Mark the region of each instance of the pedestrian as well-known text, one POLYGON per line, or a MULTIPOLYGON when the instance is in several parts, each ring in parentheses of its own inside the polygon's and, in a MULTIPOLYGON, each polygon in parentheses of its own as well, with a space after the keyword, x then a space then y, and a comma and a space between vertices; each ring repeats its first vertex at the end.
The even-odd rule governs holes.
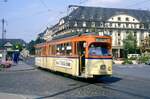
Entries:
POLYGON ((14 59, 15 53, 14 51, 12 54, 12 60, 14 64, 15 62, 15 57, 14 59))
POLYGON ((19 58, 19 52, 14 52, 12 56, 13 58, 13 62, 17 64, 18 64, 19 58))

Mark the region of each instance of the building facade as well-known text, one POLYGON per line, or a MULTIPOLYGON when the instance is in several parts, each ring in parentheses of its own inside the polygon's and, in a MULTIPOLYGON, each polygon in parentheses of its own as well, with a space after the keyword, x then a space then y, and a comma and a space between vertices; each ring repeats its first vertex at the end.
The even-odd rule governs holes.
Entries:
POLYGON ((46 40, 50 40, 55 37, 60 36, 65 34, 74 33, 81 32, 79 33, 90 32, 94 32, 98 34, 96 35, 111 35, 112 37, 112 41, 113 53, 114 57, 118 58, 123 57, 123 41, 127 36, 130 32, 131 33, 136 37, 137 41, 137 46, 140 46, 141 42, 145 37, 150 36, 150 11, 144 10, 127 9, 109 8, 94 7, 78 6, 69 6, 70 12, 67 16, 60 19, 58 23, 48 29, 47 33, 45 35, 46 40))

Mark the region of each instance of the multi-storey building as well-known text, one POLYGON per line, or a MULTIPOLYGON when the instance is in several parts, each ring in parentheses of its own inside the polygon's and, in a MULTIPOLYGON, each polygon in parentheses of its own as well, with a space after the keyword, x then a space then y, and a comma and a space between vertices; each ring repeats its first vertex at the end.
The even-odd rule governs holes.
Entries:
POLYGON ((47 30, 49 30, 45 35, 50 38, 51 38, 69 33, 73 33, 82 32, 80 33, 89 32, 96 32, 98 36, 99 35, 111 35, 113 40, 112 39, 113 53, 116 58, 117 57, 122 57, 123 53, 123 41, 130 32, 137 38, 137 46, 140 46, 141 40, 143 40, 146 36, 150 36, 150 11, 144 10, 127 9, 109 8, 96 7, 76 6, 69 6, 70 12, 67 16, 60 19, 58 23, 49 29, 47 30))

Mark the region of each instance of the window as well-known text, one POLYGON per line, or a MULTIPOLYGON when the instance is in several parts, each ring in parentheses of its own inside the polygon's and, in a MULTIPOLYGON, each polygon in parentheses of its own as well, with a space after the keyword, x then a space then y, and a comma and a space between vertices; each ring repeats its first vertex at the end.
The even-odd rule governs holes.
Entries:
POLYGON ((121 25, 121 23, 118 23, 118 27, 122 26, 121 25))
POLYGON ((112 23, 109 23, 109 26, 112 27, 112 23))
POLYGON ((126 28, 130 27, 129 26, 128 22, 126 25, 126 28))
POLYGON ((89 55, 94 56, 106 56, 110 55, 110 54, 109 50, 108 45, 100 43, 92 43, 89 47, 89 55))
POLYGON ((118 43, 119 46, 121 44, 119 40, 118 43))
POLYGON ((89 32, 89 29, 86 29, 86 32, 89 32))
POLYGON ((49 52, 48 50, 50 56, 52 54, 51 51, 51 46, 49 44, 49 52))
POLYGON ((134 28, 137 28, 137 26, 138 25, 134 24, 134 28))
POLYGON ((81 18, 84 19, 86 17, 83 15, 81 15, 81 18))
POLYGON ((61 55, 62 53, 61 54, 62 50, 62 46, 63 45, 59 44, 57 45, 56 46, 56 55, 61 55))
POLYGON ((135 21, 135 19, 132 20, 135 21))
POLYGON ((120 43, 121 39, 119 37, 118 41, 118 45, 121 45, 121 41, 120 43))
POLYGON ((75 21, 74 26, 77 27, 77 22, 76 23, 75 21))
POLYGON ((63 43, 65 44, 60 44, 56 45, 56 55, 59 56, 63 56, 68 55, 66 56, 70 55, 68 56, 72 55, 72 43, 63 43))
POLYGON ((130 18, 126 17, 126 21, 129 21, 129 19, 130 18))
POLYGON ((95 22, 92 22, 91 26, 94 27, 95 27, 95 22))
POLYGON ((37 56, 41 56, 41 48, 37 48, 36 50, 36 54, 37 56))
POLYGON ((86 22, 83 22, 83 27, 86 27, 86 22))
POLYGON ((70 55, 68 56, 72 55, 72 43, 66 43, 66 55, 70 55))
POLYGON ((112 30, 111 31, 110 29, 109 34, 112 35, 112 30))
POLYGON ((121 21, 121 17, 118 17, 118 21, 121 21))
POLYGON ((137 32, 135 30, 134 32, 134 36, 136 37, 137 36, 137 32))
POLYGON ((55 55, 56 53, 56 46, 54 45, 52 45, 52 55, 55 55))
POLYGON ((46 54, 46 49, 45 45, 42 49, 42 56, 45 56, 46 54))
POLYGON ((100 25, 100 27, 103 27, 103 22, 101 22, 100 25))

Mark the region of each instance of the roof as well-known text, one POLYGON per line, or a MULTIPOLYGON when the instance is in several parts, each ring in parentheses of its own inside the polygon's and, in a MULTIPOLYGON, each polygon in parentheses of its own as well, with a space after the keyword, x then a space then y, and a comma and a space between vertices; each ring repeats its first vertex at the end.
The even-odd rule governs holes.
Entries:
POLYGON ((47 27, 44 31, 38 34, 38 37, 44 37, 44 35, 49 28, 47 27))
POLYGON ((93 20, 98 21, 107 20, 111 17, 115 15, 122 14, 127 14, 136 18, 140 21, 145 22, 150 22, 150 11, 146 10, 129 9, 111 8, 95 7, 93 7, 83 6, 79 6, 69 14, 69 20, 82 20, 80 19, 85 20, 83 19, 88 20, 93 20))
POLYGON ((3 39, 5 40, 0 39, 0 47, 1 47, 6 44, 9 43, 13 44, 11 45, 18 43, 27 45, 25 44, 27 44, 24 40, 20 39, 3 39))

